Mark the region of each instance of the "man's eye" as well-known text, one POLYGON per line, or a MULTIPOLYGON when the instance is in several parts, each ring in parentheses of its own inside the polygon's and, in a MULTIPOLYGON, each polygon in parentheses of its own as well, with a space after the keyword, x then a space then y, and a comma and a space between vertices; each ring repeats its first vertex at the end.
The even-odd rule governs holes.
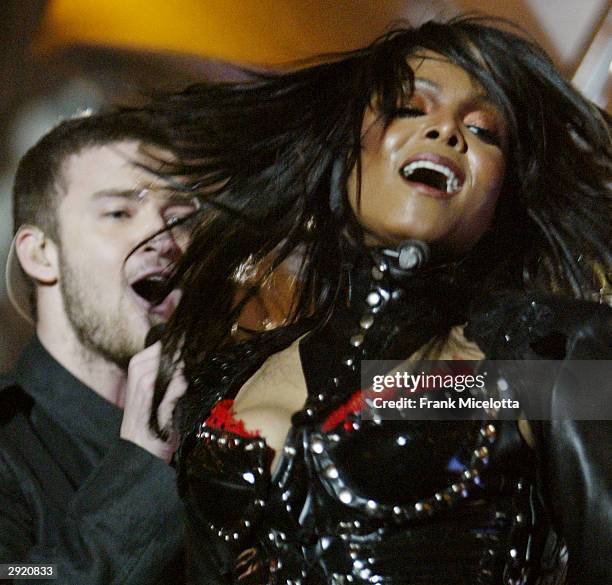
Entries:
POLYGON ((173 215, 166 218, 166 224, 169 228, 174 226, 182 220, 184 216, 174 215, 173 215))
POLYGON ((425 115, 425 111, 421 109, 416 107, 407 106, 405 107, 401 107, 396 110, 395 115, 400 118, 412 117, 416 117, 420 116, 425 115))
POLYGON ((131 217, 131 215, 129 211, 125 210, 114 210, 104 213, 104 217, 107 217, 111 219, 127 219, 131 217))
POLYGON ((486 143, 497 146, 501 146, 501 140, 497 132, 479 126, 473 125, 468 125, 467 128, 481 140, 486 143))
POLYGON ((165 222, 168 227, 172 227, 178 224, 184 224, 188 222, 190 217, 193 216, 196 209, 190 206, 188 207, 181 207, 175 210, 169 211, 165 215, 165 222))

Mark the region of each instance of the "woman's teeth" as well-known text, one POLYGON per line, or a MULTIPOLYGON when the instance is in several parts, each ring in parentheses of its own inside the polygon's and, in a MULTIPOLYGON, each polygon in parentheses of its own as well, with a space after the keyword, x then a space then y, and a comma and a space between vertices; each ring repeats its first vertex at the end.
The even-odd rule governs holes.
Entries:
POLYGON ((418 160, 410 163, 401 168, 401 173, 404 178, 410 181, 424 183, 439 190, 443 190, 450 194, 458 191, 461 186, 461 182, 452 169, 444 165, 425 160, 418 160))

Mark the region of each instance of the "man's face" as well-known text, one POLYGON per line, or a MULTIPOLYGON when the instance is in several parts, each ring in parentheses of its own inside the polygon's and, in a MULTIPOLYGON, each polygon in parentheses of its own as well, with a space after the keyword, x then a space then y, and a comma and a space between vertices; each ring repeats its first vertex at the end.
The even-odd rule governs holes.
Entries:
POLYGON ((173 194, 152 174, 133 163, 140 162, 155 168, 160 166, 147 153, 165 160, 172 158, 169 153, 128 140, 88 148, 68 157, 64 163, 59 188, 61 200, 58 209, 60 264, 60 287, 67 316, 82 345, 124 368, 132 356, 143 348, 146 334, 151 326, 167 320, 178 302, 179 292, 174 291, 160 302, 151 299, 148 293, 163 281, 172 263, 178 259, 186 242, 179 239, 177 230, 164 232, 137 249, 138 245, 176 219, 190 214, 196 209, 195 202, 184 194, 173 194))

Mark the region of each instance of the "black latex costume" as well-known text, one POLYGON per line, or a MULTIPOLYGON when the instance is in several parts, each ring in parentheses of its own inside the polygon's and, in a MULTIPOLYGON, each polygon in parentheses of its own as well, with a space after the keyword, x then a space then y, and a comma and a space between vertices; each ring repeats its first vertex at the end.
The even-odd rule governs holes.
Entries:
MULTIPOLYGON (((179 453, 179 487, 187 507, 188 573, 193 584, 228 583, 260 584, 267 583, 372 583, 412 585, 543 584, 563 582, 563 546, 558 534, 566 541, 575 583, 612 583, 612 485, 609 452, 612 436, 610 422, 532 422, 536 443, 535 450, 527 445, 514 421, 369 421, 343 407, 359 387, 359 359, 405 358, 450 325, 468 323, 465 332, 491 360, 537 358, 534 347, 547 346, 546 339, 564 339, 566 358, 599 359, 610 357, 612 321, 609 308, 589 303, 545 299, 518 294, 489 299, 461 311, 447 275, 428 269, 407 278, 394 278, 376 258, 364 253, 346 269, 344 287, 329 321, 300 339, 300 356, 309 396, 303 409, 294 415, 279 464, 270 471, 271 452, 262 438, 238 432, 230 425, 210 425, 210 411, 234 396, 262 362, 253 357, 253 343, 268 343, 268 355, 289 345, 273 335, 237 345, 209 359, 193 381, 183 409, 191 409, 192 430, 184 436, 179 453)), ((303 334, 308 325, 294 329, 290 342, 303 334)), ((551 400, 572 388, 553 388, 551 400)))

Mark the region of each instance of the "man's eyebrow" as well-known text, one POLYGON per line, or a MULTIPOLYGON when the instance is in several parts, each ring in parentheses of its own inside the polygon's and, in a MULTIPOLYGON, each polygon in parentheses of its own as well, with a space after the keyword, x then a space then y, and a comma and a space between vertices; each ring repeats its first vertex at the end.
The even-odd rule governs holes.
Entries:
POLYGON ((131 199, 138 200, 142 195, 144 189, 132 189, 124 190, 108 189, 104 189, 95 192, 91 195, 93 200, 97 200, 105 198, 114 198, 131 199))
POLYGON ((97 191, 92 194, 92 200, 97 201, 97 200, 110 198, 115 199, 124 199, 134 201, 139 201, 145 197, 150 192, 163 196, 166 202, 170 204, 193 204, 196 198, 189 193, 183 193, 179 191, 154 189, 146 187, 142 188, 118 190, 120 189, 105 189, 97 191))

